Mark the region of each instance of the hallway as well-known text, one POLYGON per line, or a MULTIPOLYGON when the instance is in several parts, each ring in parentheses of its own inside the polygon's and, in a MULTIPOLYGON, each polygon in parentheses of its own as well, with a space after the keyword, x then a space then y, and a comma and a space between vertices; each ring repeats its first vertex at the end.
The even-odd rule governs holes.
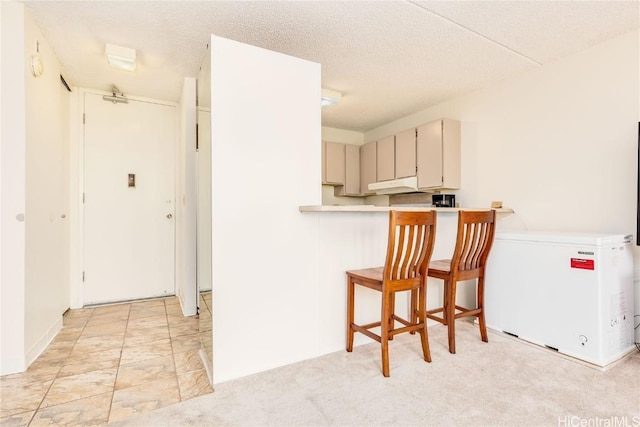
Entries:
POLYGON ((44 353, 23 373, 0 377, 0 423, 4 426, 71 425, 98 425, 146 412, 212 392, 199 353, 201 347, 197 317, 183 317, 177 297, 149 300, 68 311, 64 316, 64 326, 44 353))

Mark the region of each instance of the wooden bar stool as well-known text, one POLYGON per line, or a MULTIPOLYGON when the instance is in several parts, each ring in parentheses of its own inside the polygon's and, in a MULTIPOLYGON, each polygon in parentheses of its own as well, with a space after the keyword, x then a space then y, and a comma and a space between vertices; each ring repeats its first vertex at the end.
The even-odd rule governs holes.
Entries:
POLYGON ((390 211, 387 253, 384 267, 347 271, 347 340, 346 351, 351 352, 353 348, 354 332, 360 332, 381 343, 382 357, 382 370, 385 377, 389 377, 388 341, 398 334, 406 332, 420 332, 424 361, 431 362, 425 316, 426 304, 426 273, 433 249, 436 225, 436 211, 418 212, 408 212, 390 211), (381 321, 363 325, 355 325, 354 320, 355 284, 382 292, 381 321), (411 291, 412 321, 401 318, 394 313, 395 292, 411 291), (381 334, 377 335, 369 330, 380 326, 381 334), (404 326, 395 329, 395 320, 404 326))
POLYGON ((450 353, 455 354, 455 319, 467 316, 478 316, 481 337, 484 342, 488 341, 483 307, 485 266, 493 241, 495 229, 495 211, 459 211, 456 244, 452 259, 448 260, 435 260, 429 263, 428 276, 444 280, 443 301, 443 307, 426 311, 426 317, 448 326, 448 343, 450 353), (477 301, 476 308, 470 309, 456 305, 456 282, 477 279, 477 301), (434 313, 443 313, 435 317, 434 313))

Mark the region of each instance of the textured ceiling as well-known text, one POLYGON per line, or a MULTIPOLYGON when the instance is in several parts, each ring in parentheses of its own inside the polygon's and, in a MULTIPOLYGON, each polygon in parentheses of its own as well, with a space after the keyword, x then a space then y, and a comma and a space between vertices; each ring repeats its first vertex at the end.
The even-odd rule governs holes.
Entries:
POLYGON ((109 90, 113 83, 126 94, 173 101, 178 101, 183 77, 197 77, 210 33, 316 62, 322 64, 322 87, 344 93, 340 105, 322 110, 323 126, 366 131, 438 103, 554 61, 595 44, 638 28, 640 19, 640 2, 634 1, 272 1, 248 2, 230 1, 23 1, 63 65, 66 80, 75 86, 109 90), (138 56, 138 70, 132 73, 111 69, 104 56, 105 42, 135 48, 138 56))

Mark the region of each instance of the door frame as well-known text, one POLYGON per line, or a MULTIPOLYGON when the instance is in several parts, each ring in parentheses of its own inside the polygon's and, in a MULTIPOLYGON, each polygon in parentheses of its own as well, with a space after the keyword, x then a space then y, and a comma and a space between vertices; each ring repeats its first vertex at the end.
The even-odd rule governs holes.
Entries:
MULTIPOLYGON (((70 254, 69 258, 70 268, 70 299, 69 304, 72 309, 82 308, 84 304, 83 285, 84 251, 84 211, 83 207, 84 177, 85 166, 84 161, 84 127, 83 118, 85 107, 84 98, 87 93, 102 95, 113 95, 109 92, 94 89, 78 88, 72 94, 70 102, 70 131, 69 148, 70 162, 69 175, 70 189, 69 193, 70 231, 70 254)), ((174 201, 177 208, 178 200, 179 171, 178 167, 179 155, 179 146, 178 142, 180 126, 176 126, 176 133, 174 137, 174 161, 175 165, 174 188, 174 201)), ((179 103, 134 96, 126 96, 131 100, 175 107, 176 115, 176 123, 179 123, 178 118, 179 103)), ((176 226, 180 213, 175 208, 174 233, 174 294, 176 289, 175 273, 176 257, 176 226)))

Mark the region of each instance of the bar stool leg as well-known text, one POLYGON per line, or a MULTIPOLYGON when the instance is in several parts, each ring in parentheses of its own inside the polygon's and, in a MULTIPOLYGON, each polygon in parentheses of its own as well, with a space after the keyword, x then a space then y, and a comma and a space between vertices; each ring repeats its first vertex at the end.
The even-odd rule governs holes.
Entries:
MULTIPOLYGON (((393 316, 395 313, 395 293, 389 293, 389 323, 388 330, 393 330, 395 325, 394 321, 393 316)), ((393 336, 389 336, 389 340, 393 340, 394 338, 393 336)))
MULTIPOLYGON (((426 295, 424 294, 424 290, 420 290, 417 297, 419 300, 418 306, 417 321, 422 323, 422 328, 418 332, 420 335, 424 359, 426 361, 431 363, 431 356, 429 347, 428 342, 428 331, 426 323, 426 295)), ((415 293, 412 290, 412 299, 415 293)), ((416 310, 412 310, 414 314, 416 310)), ((412 320, 413 323, 417 323, 416 322, 412 320)))
POLYGON ((455 313, 456 291, 456 281, 446 281, 445 284, 447 299, 448 299, 446 308, 445 306, 448 331, 448 336, 449 350, 451 354, 455 354, 455 313))
POLYGON ((391 314, 390 304, 392 299, 391 294, 383 291, 382 303, 381 324, 381 347, 383 371, 383 375, 388 378, 390 374, 389 369, 388 341, 389 343, 389 318, 391 314))
MULTIPOLYGON (((410 321, 413 325, 417 323, 418 315, 418 289, 412 289, 410 295, 410 321)), ((410 334, 415 334, 415 332, 411 330, 410 334)))
POLYGON ((354 306, 355 288, 352 277, 348 277, 347 292, 347 338, 346 351, 352 352, 353 348, 354 336, 355 331, 354 331, 352 326, 354 322, 354 306))
POLYGON ((484 277, 479 277, 477 287, 477 306, 480 310, 480 313, 478 315, 479 326, 481 335, 482 342, 488 342, 488 340, 484 310, 484 277))

